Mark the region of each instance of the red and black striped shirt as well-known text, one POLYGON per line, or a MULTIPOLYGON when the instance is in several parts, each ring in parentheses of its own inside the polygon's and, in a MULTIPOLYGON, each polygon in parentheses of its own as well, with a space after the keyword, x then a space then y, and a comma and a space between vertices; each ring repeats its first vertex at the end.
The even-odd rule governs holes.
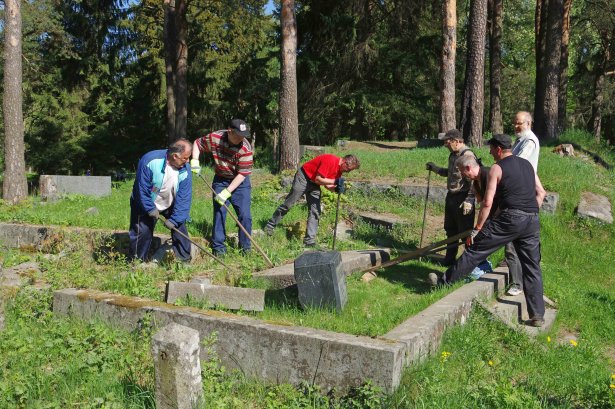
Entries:
POLYGON ((233 179, 236 175, 240 174, 247 177, 252 173, 253 159, 253 151, 250 143, 245 137, 241 143, 236 145, 230 144, 226 130, 219 130, 198 138, 196 141, 198 147, 201 152, 211 152, 213 156, 215 164, 215 172, 217 176, 227 179, 233 179))

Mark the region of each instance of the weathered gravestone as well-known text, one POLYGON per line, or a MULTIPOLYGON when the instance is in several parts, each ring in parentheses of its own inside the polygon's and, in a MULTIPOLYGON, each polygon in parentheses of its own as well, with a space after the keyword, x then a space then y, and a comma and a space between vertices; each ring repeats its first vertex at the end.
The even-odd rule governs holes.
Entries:
POLYGON ((577 209, 578 216, 584 218, 594 218, 609 224, 613 223, 613 220, 611 204, 606 196, 600 195, 590 192, 583 192, 581 195, 581 199, 577 209))
POLYGON ((163 328, 152 337, 152 353, 155 370, 155 385, 156 407, 160 409, 193 409, 202 406, 202 386, 200 362, 199 331, 175 323, 171 323, 163 328))
POLYGON ((54 200, 65 194, 79 194, 98 197, 107 196, 111 194, 111 176, 76 176, 54 175, 41 175, 39 181, 40 194, 43 199, 50 200, 54 200))
POLYGON ((294 274, 298 289, 300 303, 304 308, 308 307, 321 308, 335 308, 338 312, 342 311, 347 301, 347 296, 345 276, 342 266, 341 254, 336 251, 329 251, 325 252, 305 252, 294 261, 294 274))

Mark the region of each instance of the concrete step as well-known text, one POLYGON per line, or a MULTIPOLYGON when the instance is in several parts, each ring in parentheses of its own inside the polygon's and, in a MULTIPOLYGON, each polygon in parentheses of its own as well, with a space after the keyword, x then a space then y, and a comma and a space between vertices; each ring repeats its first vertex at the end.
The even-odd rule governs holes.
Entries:
POLYGON ((544 317, 545 323, 542 327, 538 328, 529 326, 524 324, 529 318, 527 311, 527 307, 524 294, 513 296, 502 294, 483 306, 496 317, 512 329, 524 332, 531 336, 536 336, 541 333, 550 330, 555 320, 557 314, 557 310, 549 299, 545 297, 545 304, 546 308, 544 317))

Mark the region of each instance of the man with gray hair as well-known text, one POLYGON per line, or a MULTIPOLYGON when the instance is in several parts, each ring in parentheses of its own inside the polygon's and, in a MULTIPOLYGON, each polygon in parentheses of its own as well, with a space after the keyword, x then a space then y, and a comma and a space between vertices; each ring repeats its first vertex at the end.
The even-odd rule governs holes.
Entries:
MULTIPOLYGON (((515 115, 514 122, 515 133, 517 137, 512 149, 512 154, 521 158, 528 160, 537 174, 540 144, 538 139, 531 129, 532 119, 531 114, 526 111, 520 111, 515 115)), ((505 257, 509 270, 511 283, 507 291, 507 295, 514 296, 523 293, 523 287, 521 266, 519 258, 512 243, 508 243, 505 247, 505 257)))
POLYGON ((130 223, 129 232, 130 244, 129 255, 131 259, 146 260, 151 244, 156 223, 161 214, 166 218, 164 225, 171 230, 172 246, 176 258, 182 261, 189 261, 191 257, 191 242, 187 239, 188 233, 185 224, 189 217, 192 195, 192 185, 190 168, 188 162, 192 153, 192 145, 188 140, 181 138, 171 144, 167 149, 148 152, 139 161, 132 193, 130 200, 130 223), (185 237, 175 232, 180 231, 185 237))

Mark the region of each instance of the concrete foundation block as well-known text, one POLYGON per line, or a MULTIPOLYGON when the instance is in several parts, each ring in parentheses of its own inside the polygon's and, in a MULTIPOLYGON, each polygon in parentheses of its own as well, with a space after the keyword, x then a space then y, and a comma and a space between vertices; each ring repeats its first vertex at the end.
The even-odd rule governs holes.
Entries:
POLYGON ((155 334, 152 339, 152 354, 155 370, 155 385, 156 407, 160 409, 194 409, 202 405, 203 396, 200 361, 200 337, 198 331, 175 323, 170 323, 155 334))
MULTIPOLYGON (((325 391, 335 388, 340 393, 346 393, 350 388, 362 385, 367 380, 389 392, 394 391, 400 382, 404 353, 404 345, 393 340, 352 335, 295 326, 280 325, 217 311, 207 311, 106 293, 72 289, 67 289, 54 292, 54 313, 58 315, 68 315, 86 320, 98 319, 127 330, 139 328, 146 313, 152 317, 149 321, 161 326, 174 322, 197 330, 203 340, 216 332, 218 341, 213 346, 222 364, 230 370, 239 370, 246 376, 273 383, 284 382, 295 384, 306 382, 320 386, 325 391)), ((201 359, 207 359, 205 350, 201 348, 201 359)))
POLYGON ((41 175, 39 181, 40 194, 43 199, 50 200, 54 200, 66 194, 79 194, 98 197, 107 196, 111 194, 111 176, 76 176, 54 175, 41 175))
POLYGON ((310 307, 315 308, 335 308, 338 312, 342 311, 347 301, 347 297, 345 275, 342 267, 341 254, 335 251, 330 251, 326 252, 305 252, 294 261, 294 274, 299 293, 299 301, 304 308, 310 307))
POLYGON ((178 299, 183 298, 188 296, 198 300, 206 301, 211 308, 218 306, 233 310, 260 311, 264 311, 264 302, 265 290, 224 286, 219 286, 193 282, 181 282, 169 281, 167 285, 166 297, 167 303, 173 303, 178 299))

